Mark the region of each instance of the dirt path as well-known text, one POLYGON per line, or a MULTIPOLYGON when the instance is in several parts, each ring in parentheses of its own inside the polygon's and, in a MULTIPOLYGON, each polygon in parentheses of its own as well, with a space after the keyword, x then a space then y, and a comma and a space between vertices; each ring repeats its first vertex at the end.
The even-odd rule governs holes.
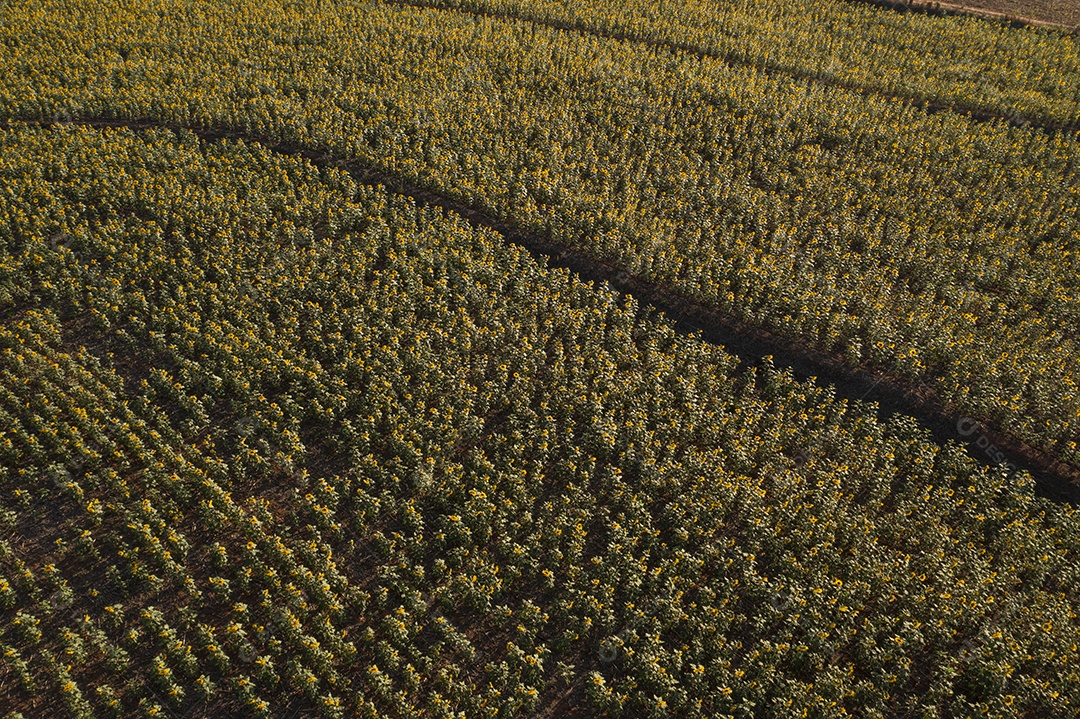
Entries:
POLYGON ((915 12, 924 14, 948 16, 965 15, 1008 23, 1015 27, 1040 27, 1073 30, 1080 27, 1080 0, 976 0, 966 3, 937 2, 922 0, 912 0, 908 2, 889 0, 850 0, 901 12, 915 12))
MULTIPOLYGON (((1035 480, 1037 494, 1059 502, 1080 503, 1080 469, 1065 464, 1049 454, 964 415, 925 385, 918 385, 870 366, 851 366, 841 355, 821 350, 801 338, 780 335, 683 296, 670 289, 630 275, 618 267, 594 259, 581 252, 460 203, 454 199, 368 165, 309 149, 276 142, 227 129, 187 127, 158 122, 87 119, 62 123, 96 127, 122 127, 135 130, 158 128, 192 132, 204 140, 237 139, 261 144, 278 153, 304 157, 320 167, 334 166, 347 170, 359 183, 384 185, 388 190, 412 197, 419 204, 458 214, 473 224, 495 230, 508 242, 516 243, 549 266, 568 269, 585 281, 604 282, 637 299, 643 310, 650 306, 670 319, 680 333, 700 332, 703 340, 722 347, 750 367, 771 356, 774 366, 790 368, 798 379, 816 378, 818 384, 834 386, 837 398, 877 403, 880 420, 899 415, 911 416, 940 443, 957 440, 977 463, 984 466, 1006 465, 1028 471, 1035 480)), ((47 127, 59 124, 51 121, 26 122, 47 127)), ((0 122, 0 128, 8 128, 11 123, 0 122)))
MULTIPOLYGON (((867 96, 896 101, 921 108, 929 112, 953 112, 970 116, 974 121, 985 122, 1000 120, 1016 127, 1030 127, 1052 132, 1080 134, 1080 125, 1058 123, 1008 114, 995 113, 978 106, 966 106, 938 102, 913 96, 895 94, 831 78, 793 70, 767 61, 751 60, 732 54, 709 51, 689 44, 645 39, 628 33, 596 29, 580 22, 571 22, 530 15, 483 11, 462 7, 445 7, 418 0, 383 0, 385 4, 457 13, 503 20, 515 20, 563 31, 577 32, 603 38, 640 44, 648 47, 686 53, 701 59, 707 58, 721 61, 731 66, 751 68, 769 75, 780 75, 819 85, 841 89, 867 96)), ((889 0, 853 0, 896 7, 889 0)))

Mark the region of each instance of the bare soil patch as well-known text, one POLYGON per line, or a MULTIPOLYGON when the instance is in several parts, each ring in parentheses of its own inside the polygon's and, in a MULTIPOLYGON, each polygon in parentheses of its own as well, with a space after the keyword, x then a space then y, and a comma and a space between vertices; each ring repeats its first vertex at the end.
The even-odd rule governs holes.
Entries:
POLYGON ((927 2, 920 0, 905 2, 893 0, 855 0, 899 11, 909 11, 945 15, 957 15, 964 14, 1006 22, 1019 26, 1059 27, 1072 30, 1080 29, 1080 0, 966 0, 962 2, 927 2))

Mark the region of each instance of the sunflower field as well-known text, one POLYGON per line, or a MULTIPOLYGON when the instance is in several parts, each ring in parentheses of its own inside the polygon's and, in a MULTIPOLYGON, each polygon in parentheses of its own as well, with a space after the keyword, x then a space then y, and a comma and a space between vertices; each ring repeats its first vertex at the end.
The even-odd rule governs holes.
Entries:
POLYGON ((89 118, 161 122, 187 127, 224 128, 358 160, 535 231, 699 302, 926 386, 948 403, 1075 467, 1080 464, 1077 348, 1080 148, 1075 135, 921 109, 899 99, 878 97, 666 48, 494 17, 377 3, 265 6, 163 0, 157 5, 24 6, 7 26, 0 103, 3 119, 54 120, 89 118))
MULTIPOLYGON (((693 20, 708 4, 685 3, 669 15, 645 0, 632 28, 600 3, 474 3, 463 9, 358 1, 318 2, 50 0, 0 4, 0 669, 0 717, 612 717, 1070 717, 1080 708, 1080 518, 1074 506, 1036 496, 1030 474, 977 464, 957 442, 937 443, 913 417, 892 417, 766 362, 754 368, 612 288, 550 266, 481 223, 369 182, 357 167, 392 176, 763 328, 825 348, 940 395, 946 403, 1066 463, 1080 466, 1078 146, 1075 134, 1006 121, 1010 93, 971 96, 1001 117, 982 119, 928 69, 920 85, 891 85, 888 53, 833 84, 790 69, 681 47, 715 41, 753 2, 732 3, 713 25, 693 20), (956 108, 931 110, 911 101, 923 91, 956 108)), ((899 17, 914 27, 955 32, 959 54, 985 58, 987 37, 1037 67, 1021 47, 1030 35, 1065 58, 1070 37, 961 19, 899 17)), ((820 4, 822 15, 896 23, 881 10, 820 4)), ((1066 95, 1046 88, 1033 102, 1064 123, 1066 95)), ((769 29, 803 43, 839 24, 796 30, 795 20, 769 29)), ((754 59, 780 40, 736 32, 754 59)), ((1046 78, 1075 72, 1046 59, 1046 78)))

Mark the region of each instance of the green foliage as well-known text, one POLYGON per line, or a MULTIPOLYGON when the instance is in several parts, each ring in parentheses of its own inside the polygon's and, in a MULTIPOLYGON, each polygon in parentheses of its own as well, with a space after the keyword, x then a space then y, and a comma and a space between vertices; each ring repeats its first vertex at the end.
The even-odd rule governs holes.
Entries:
POLYGON ((644 42, 658 43, 780 73, 917 100, 957 109, 1002 115, 1012 120, 1076 126, 1080 119, 1075 91, 1080 72, 1075 35, 1052 29, 1016 31, 1001 24, 964 18, 942 19, 901 12, 883 12, 863 4, 805 0, 773 4, 760 0, 660 2, 656 0, 580 0, 570 3, 547 0, 409 0, 411 5, 452 8, 524 19, 644 42))
MULTIPOLYGON (((0 31, 0 118, 113 118, 225 129, 359 161, 498 216, 705 305, 923 385, 951 405, 1069 463, 1080 466, 1080 358, 1075 329, 1080 323, 1080 184, 1076 134, 1023 127, 1024 119, 1076 125, 1080 68, 1075 37, 1054 31, 1014 29, 974 19, 921 17, 826 0, 657 3, 593 0, 569 5, 538 0, 466 0, 470 13, 378 2, 155 2, 137 4, 93 3, 73 13, 52 2, 11 11, 0 31), (895 96, 992 113, 1002 119, 981 123, 954 111, 929 112, 895 96), (488 10, 542 18, 541 24, 482 14, 488 10)), ((63 196, 44 196, 0 223, 0 242, 16 257, 49 249, 50 262, 98 251, 95 236, 41 221, 41 213, 96 196, 86 176, 63 196)), ((348 217, 319 216, 302 209, 274 232, 289 246, 248 278, 270 290, 348 217)), ((229 372, 201 376, 196 395, 179 394, 156 367, 141 381, 187 415, 174 429, 192 434, 211 420, 200 397, 233 387, 229 372)), ((3 265, 0 280, 9 308, 29 298, 17 266, 3 265)), ((10 169, 16 194, 38 177, 60 179, 71 170, 58 166, 31 171, 10 169)), ((263 453, 261 426, 238 414, 251 449, 263 453)), ((93 212, 104 223, 112 212, 144 212, 104 198, 93 212)), ((147 570, 124 578, 150 587, 163 576, 147 570)), ((252 202, 251 212, 263 217, 278 210, 267 202, 252 202)), ((320 533, 339 531, 313 516, 320 533)), ((214 220, 190 230, 212 234, 214 220)))
POLYGON ((0 135, 6 170, 28 179, 0 199, 0 208, 28 228, 5 262, 24 302, 0 323, 0 403, 11 460, 0 482, 0 497, 27 490, 14 532, 42 537, 30 548, 12 543, 0 568, 14 589, 14 606, 3 608, 4 660, 28 690, 59 687, 69 712, 159 716, 207 705, 230 715, 274 716, 296 706, 318 715, 529 716, 571 689, 590 712, 629 716, 923 714, 1069 715, 1080 702, 1077 553, 1080 539, 1075 509, 1033 498, 1030 481, 1006 485, 1003 471, 977 468, 956 445, 936 446, 910 421, 880 423, 872 410, 771 368, 744 370, 727 354, 640 312, 632 301, 544 267, 487 230, 252 143, 200 141, 188 132, 23 128, 0 135), (58 461, 76 476, 82 495, 57 488, 47 470, 58 461), (80 552, 74 540, 91 530, 99 556, 80 552), (59 251, 48 246, 54 231, 78 239, 59 251))

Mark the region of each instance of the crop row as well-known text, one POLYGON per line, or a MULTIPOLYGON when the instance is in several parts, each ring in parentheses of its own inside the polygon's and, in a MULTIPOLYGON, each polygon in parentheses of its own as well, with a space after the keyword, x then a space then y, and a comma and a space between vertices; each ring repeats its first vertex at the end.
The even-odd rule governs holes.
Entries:
POLYGON ((526 20, 709 55, 727 61, 855 89, 870 91, 946 108, 1005 118, 1013 122, 1077 129, 1080 124, 1080 54, 1075 35, 1052 29, 1017 29, 968 17, 941 17, 887 12, 860 4, 812 0, 778 3, 761 0, 739 0, 735 2, 640 0, 617 2, 610 0, 409 0, 403 4, 461 10, 526 20))
POLYGON ((730 355, 639 314, 634 303, 537 264, 522 251, 463 221, 247 142, 204 143, 184 132, 15 127, 0 132, 0 287, 0 510, 8 538, 0 547, 0 701, 34 715, 182 716, 190 712, 279 716, 306 709, 322 716, 526 716, 566 694, 595 714, 634 716, 885 715, 1069 715, 1080 702, 1077 669, 1080 528, 1073 508, 1034 499, 1029 478, 975 467, 958 446, 934 446, 909 420, 879 424, 872 410, 770 369, 740 371, 730 355))
POLYGON ((138 10, 94 5, 76 13, 22 11, 7 27, 0 105, 9 117, 79 116, 153 119, 189 126, 225 127, 358 160, 480 208, 749 322, 815 341, 820 347, 930 386, 944 401, 1072 464, 1080 464, 1078 366, 1080 153, 1076 138, 918 109, 896 102, 727 65, 717 60, 514 21, 375 3, 280 7, 266 13, 197 2, 177 8, 163 0, 138 10))

